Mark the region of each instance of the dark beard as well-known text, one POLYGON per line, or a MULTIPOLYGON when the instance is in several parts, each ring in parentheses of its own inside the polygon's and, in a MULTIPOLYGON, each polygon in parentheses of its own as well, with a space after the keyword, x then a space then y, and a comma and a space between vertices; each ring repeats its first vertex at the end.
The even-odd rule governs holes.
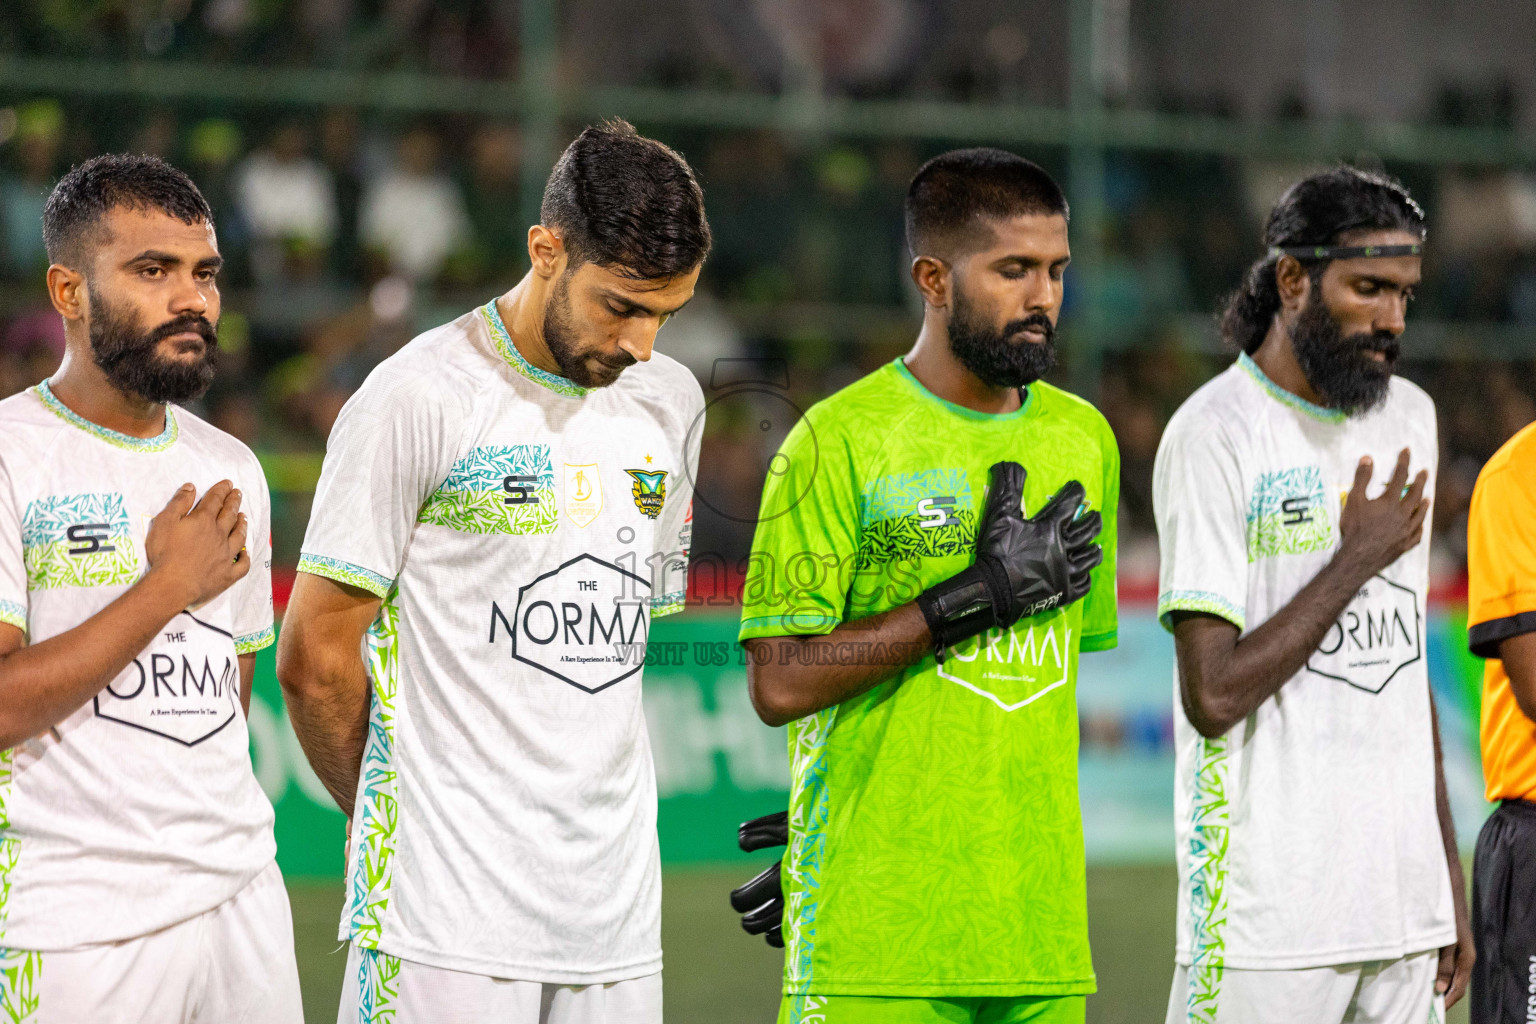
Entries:
POLYGON ((1011 321, 1000 330, 976 317, 957 286, 954 293, 948 332, 951 349, 960 362, 977 377, 990 387, 1026 387, 1038 380, 1054 366, 1056 355, 1054 344, 1055 327, 1045 315, 1037 313, 1020 320, 1011 321), (1030 326, 1043 331, 1045 342, 1037 344, 1026 341, 1013 342, 1009 339, 1030 326))
MULTIPOLYGON (((547 305, 542 327, 545 344, 560 370, 561 375, 580 387, 595 388, 611 385, 617 379, 618 371, 607 377, 600 377, 588 371, 583 355, 576 347, 567 283, 569 269, 557 282, 547 305)), ((634 364, 635 360, 625 355, 626 366, 634 364)))
POLYGON ((1337 321, 1314 292, 1290 331, 1293 352, 1308 382, 1327 406, 1353 416, 1368 412, 1382 404, 1388 393, 1393 370, 1400 348, 1398 337, 1384 331, 1343 335, 1337 321), (1385 353, 1386 361, 1378 363, 1366 354, 1373 351, 1385 353))
POLYGON ((89 334, 94 360, 115 388, 158 404, 187 402, 204 394, 213 381, 217 352, 216 327, 199 314, 184 314, 146 333, 130 312, 108 303, 92 289, 90 299, 92 313, 89 334), (165 360, 158 355, 158 345, 166 337, 190 331, 201 336, 205 345, 202 357, 193 363, 165 360))

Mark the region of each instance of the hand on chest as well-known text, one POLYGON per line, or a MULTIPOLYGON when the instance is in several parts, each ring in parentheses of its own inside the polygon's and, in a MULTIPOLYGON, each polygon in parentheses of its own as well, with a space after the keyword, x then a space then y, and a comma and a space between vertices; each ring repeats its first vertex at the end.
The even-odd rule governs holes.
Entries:
MULTIPOLYGON (((1364 492, 1369 499, 1379 498, 1386 490, 1396 465, 1399 449, 1389 451, 1363 450, 1354 453, 1314 454, 1291 460, 1277 458, 1249 473, 1246 500, 1246 543, 1250 565, 1281 557, 1333 550, 1340 542, 1340 519, 1352 488, 1359 459, 1366 455, 1373 459, 1371 478, 1364 492)), ((1410 456, 1409 480, 1427 466, 1415 451, 1410 456)), ((1432 478, 1426 488, 1427 495, 1433 492, 1432 478)))

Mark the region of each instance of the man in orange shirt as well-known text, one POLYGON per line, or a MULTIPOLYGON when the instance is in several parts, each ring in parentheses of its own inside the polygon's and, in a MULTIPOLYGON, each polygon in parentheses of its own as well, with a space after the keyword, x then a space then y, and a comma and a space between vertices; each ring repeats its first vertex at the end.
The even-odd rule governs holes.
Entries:
POLYGON ((1492 457, 1480 474, 1472 500, 1469 521, 1469 637, 1472 653, 1486 659, 1481 718, 1481 743, 1487 799, 1501 803, 1479 834, 1474 865, 1473 927, 1478 953, 1470 987, 1472 1024, 1524 1023, 1536 1017, 1536 424, 1519 432, 1492 457))

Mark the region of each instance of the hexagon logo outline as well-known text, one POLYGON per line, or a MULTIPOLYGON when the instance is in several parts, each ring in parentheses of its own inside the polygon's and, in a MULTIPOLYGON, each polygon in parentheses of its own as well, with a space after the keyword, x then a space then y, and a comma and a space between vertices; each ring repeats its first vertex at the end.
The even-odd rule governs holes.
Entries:
MULTIPOLYGON (((192 748, 220 733, 235 720, 239 677, 238 656, 234 655, 234 675, 228 690, 230 696, 229 707, 218 725, 194 739, 189 740, 102 709, 101 692, 93 697, 92 704, 95 717, 152 734, 192 748)), ((185 610, 172 619, 171 624, 183 615, 200 626, 230 639, 233 656, 233 634, 198 618, 185 610)), ((141 690, 143 685, 143 668, 137 656, 129 665, 139 665, 141 676, 141 690)), ((114 697, 118 697, 109 684, 103 690, 114 697)))
MULTIPOLYGON (((546 665, 523 656, 519 651, 519 631, 523 623, 523 605, 527 593, 543 581, 555 577, 578 562, 587 561, 611 570, 633 581, 648 592, 651 588, 651 583, 638 575, 615 564, 587 553, 583 553, 536 577, 518 590, 518 598, 514 613, 514 627, 511 632, 512 656, 515 660, 548 674, 577 689, 590 694, 596 694, 632 676, 644 667, 644 657, 640 657, 620 675, 596 687, 589 687, 546 665)), ((649 612, 643 597, 640 601, 647 641, 649 625, 649 612)))
MULTIPOLYGON (((992 692, 946 671, 945 664, 956 659, 951 648, 949 660, 937 665, 937 674, 941 678, 958 685, 991 701, 1003 711, 1009 713, 1028 706, 1053 691, 1063 686, 1068 682, 1071 662, 1069 654, 1072 628, 1064 625, 1064 644, 1061 651, 1061 677, 1036 691, 1020 701, 1010 704, 992 692)), ((977 658, 985 648, 978 642, 977 658)))
MULTIPOLYGON (((1418 604, 1418 596, 1414 590, 1377 573, 1371 581, 1378 580, 1395 590, 1407 595, 1414 611, 1413 622, 1413 656, 1396 664, 1379 685, 1374 688, 1355 681, 1347 677, 1323 670, 1313 665, 1313 657, 1322 652, 1320 647, 1307 657, 1304 668, 1315 675, 1340 682, 1367 693, 1378 694, 1405 668, 1423 659, 1423 637, 1422 616, 1418 604)), ((1334 625, 1344 632, 1340 620, 1336 620, 1334 625)), ((1349 611, 1355 600, 1345 607, 1345 614, 1349 611)), ((1332 633, 1332 626, 1325 638, 1332 633)), ((1344 641, 1341 635, 1340 645, 1344 641)))

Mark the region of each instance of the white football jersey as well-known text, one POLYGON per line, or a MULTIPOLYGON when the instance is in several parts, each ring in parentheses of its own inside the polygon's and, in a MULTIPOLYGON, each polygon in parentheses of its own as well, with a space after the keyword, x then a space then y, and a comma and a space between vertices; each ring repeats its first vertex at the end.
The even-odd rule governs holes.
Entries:
POLYGON ((354 813, 341 938, 419 963, 502 978, 568 984, 618 981, 659 971, 659 865, 654 774, 639 689, 650 618, 682 609, 704 396, 690 372, 663 354, 628 368, 612 386, 590 391, 532 366, 517 352, 492 302, 418 338, 378 367, 345 406, 331 435, 299 569, 368 590, 385 599, 364 651, 373 685, 371 718, 354 813))
MULTIPOLYGON (((1181 710, 1175 669, 1176 827, 1180 882, 1177 959, 1196 968, 1291 969, 1391 959, 1441 946, 1455 939, 1449 874, 1436 811, 1433 743, 1425 632, 1429 545, 1427 523, 1423 541, 1362 587, 1300 671, 1258 709, 1218 740, 1201 738, 1181 710)), ((1329 562, 1339 547, 1339 516, 1362 455, 1375 461, 1369 498, 1381 495, 1404 446, 1411 450, 1411 474, 1429 470, 1428 495, 1434 494, 1438 450, 1434 404, 1416 385, 1395 377, 1383 406, 1353 418, 1309 403, 1273 384, 1247 355, 1192 396, 1170 420, 1155 464, 1155 505, 1161 552, 1159 615, 1166 627, 1176 610, 1210 613, 1250 632, 1277 613, 1329 562)))
POLYGON ((0 753, 0 948, 59 950, 145 935, 209 910, 232 897, 274 860, 273 811, 252 773, 237 658, 273 642, 268 491, 260 465, 247 446, 182 409, 167 406, 165 431, 156 438, 140 439, 107 430, 74 414, 43 384, 0 402, 0 621, 22 628, 33 645, 77 627, 124 593, 147 569, 144 546, 148 525, 183 483, 194 482, 200 497, 213 483, 230 478, 242 492, 253 566, 245 577, 209 603, 179 613, 118 677, 56 727, 0 753))

